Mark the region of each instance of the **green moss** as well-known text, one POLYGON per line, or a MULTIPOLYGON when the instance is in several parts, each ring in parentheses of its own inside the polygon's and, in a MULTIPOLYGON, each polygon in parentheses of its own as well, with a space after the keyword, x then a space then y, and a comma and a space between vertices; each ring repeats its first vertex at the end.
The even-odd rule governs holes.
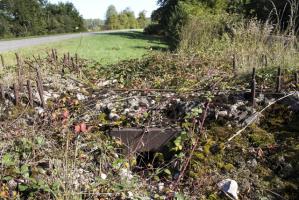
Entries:
POLYGON ((227 138, 231 133, 232 132, 231 128, 227 128, 229 127, 214 125, 216 126, 213 126, 209 132, 212 135, 216 136, 218 140, 219 138, 220 140, 223 139, 227 138))
POLYGON ((260 128, 255 125, 254 125, 250 127, 250 131, 249 138, 253 145, 261 147, 264 147, 275 143, 275 139, 273 134, 269 133, 263 129, 260 128))
POLYGON ((217 193, 212 193, 214 194, 210 194, 208 197, 208 200, 216 200, 220 199, 220 198, 217 193))
POLYGON ((195 152, 194 155, 196 158, 197 159, 201 161, 204 161, 205 159, 205 155, 203 153, 195 152))
POLYGON ((229 172, 233 170, 234 169, 234 165, 233 165, 229 163, 227 165, 226 163, 223 167, 224 170, 229 172))

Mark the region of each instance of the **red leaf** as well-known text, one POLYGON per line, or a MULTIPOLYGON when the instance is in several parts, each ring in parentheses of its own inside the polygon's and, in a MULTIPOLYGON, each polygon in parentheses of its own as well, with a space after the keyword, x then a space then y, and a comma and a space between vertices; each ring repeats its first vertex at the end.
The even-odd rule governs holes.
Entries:
POLYGON ((84 122, 80 124, 81 133, 82 131, 83 133, 87 131, 87 128, 85 123, 84 122))
POLYGON ((81 128, 80 130, 80 125, 75 125, 75 133, 80 133, 80 132, 81 128))
POLYGON ((63 113, 63 118, 65 119, 69 117, 69 111, 67 110, 66 109, 63 113))

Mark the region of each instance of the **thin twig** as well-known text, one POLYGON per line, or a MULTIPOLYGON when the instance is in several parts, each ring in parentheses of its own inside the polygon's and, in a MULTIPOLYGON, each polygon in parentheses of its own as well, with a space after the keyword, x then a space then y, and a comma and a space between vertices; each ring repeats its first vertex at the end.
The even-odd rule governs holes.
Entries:
POLYGON ((269 103, 269 105, 268 105, 260 111, 255 113, 254 115, 256 115, 248 122, 249 123, 245 126, 235 134, 231 137, 228 140, 228 142, 232 141, 233 139, 239 135, 247 128, 256 120, 258 116, 260 116, 263 112, 274 104, 284 99, 297 93, 299 92, 294 92, 292 93, 291 93, 280 98, 273 102, 269 103))

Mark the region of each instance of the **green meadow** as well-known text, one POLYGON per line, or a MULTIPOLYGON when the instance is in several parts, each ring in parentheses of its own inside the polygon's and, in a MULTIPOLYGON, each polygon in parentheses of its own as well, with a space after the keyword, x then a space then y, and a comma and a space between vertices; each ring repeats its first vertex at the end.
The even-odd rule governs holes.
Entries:
POLYGON ((50 50, 53 48, 57 49, 59 55, 61 56, 65 53, 75 54, 76 53, 82 58, 96 61, 102 64, 113 64, 123 60, 140 58, 153 52, 167 49, 167 46, 160 37, 144 35, 141 31, 130 31, 128 32, 104 33, 96 33, 90 36, 83 36, 79 38, 71 39, 27 48, 23 48, 15 51, 11 51, 2 53, 5 59, 5 63, 9 65, 15 64, 15 52, 19 53, 23 57, 27 57, 38 56, 45 57, 50 50))

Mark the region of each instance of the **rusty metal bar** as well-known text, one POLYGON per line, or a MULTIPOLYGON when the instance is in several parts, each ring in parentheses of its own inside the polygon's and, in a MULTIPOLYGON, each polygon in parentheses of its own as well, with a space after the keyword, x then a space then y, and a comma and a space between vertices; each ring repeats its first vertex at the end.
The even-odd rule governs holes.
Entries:
POLYGON ((70 53, 68 51, 67 56, 67 60, 69 66, 70 63, 70 53))
POLYGON ((1 100, 5 101, 3 100, 5 100, 5 95, 4 88, 2 84, 0 84, 0 96, 1 100))
POLYGON ((32 108, 33 106, 33 98, 31 84, 30 80, 27 80, 27 83, 28 97, 29 104, 32 108))
POLYGON ((51 58, 52 62, 53 62, 57 61, 54 59, 56 58, 55 54, 55 50, 53 48, 51 51, 52 55, 51 53, 51 58))
POLYGON ((77 68, 78 66, 78 54, 76 52, 75 57, 75 61, 77 68))
POLYGON ((4 58, 3 55, 0 55, 1 61, 1 65, 3 69, 5 66, 4 58))
POLYGON ((76 68, 74 59, 75 58, 71 57, 71 64, 73 69, 75 69, 76 68))
POLYGON ((57 49, 54 49, 55 53, 55 59, 57 63, 58 60, 58 54, 57 49))
POLYGON ((298 72, 295 72, 295 85, 298 90, 299 87, 299 81, 298 72))
POLYGON ((237 55, 233 54, 233 64, 232 62, 233 66, 233 71, 235 77, 237 74, 236 60, 236 56, 237 55))
POLYGON ((253 68, 252 76, 251 91, 251 98, 252 106, 255 107, 256 105, 256 98, 255 100, 256 94, 256 78, 255 80, 256 74, 256 70, 257 69, 253 68))
POLYGON ((43 94, 43 90, 44 92, 43 87, 42 80, 41 76, 40 71, 41 70, 37 69, 37 82, 36 80, 39 95, 40 97, 41 105, 44 109, 45 108, 45 104, 43 94))
POLYGON ((16 58, 17 62, 18 70, 18 82, 19 86, 18 86, 21 93, 23 90, 23 67, 22 63, 21 58, 18 53, 15 53, 16 58))
POLYGON ((16 106, 19 105, 19 98, 20 100, 19 91, 18 84, 14 83, 13 85, 15 100, 15 104, 16 106))
POLYGON ((66 66, 67 66, 67 58, 66 54, 64 54, 63 61, 63 65, 66 66))
POLYGON ((276 88, 276 92, 280 92, 281 90, 281 75, 282 77, 281 67, 278 68, 277 77, 276 88))

